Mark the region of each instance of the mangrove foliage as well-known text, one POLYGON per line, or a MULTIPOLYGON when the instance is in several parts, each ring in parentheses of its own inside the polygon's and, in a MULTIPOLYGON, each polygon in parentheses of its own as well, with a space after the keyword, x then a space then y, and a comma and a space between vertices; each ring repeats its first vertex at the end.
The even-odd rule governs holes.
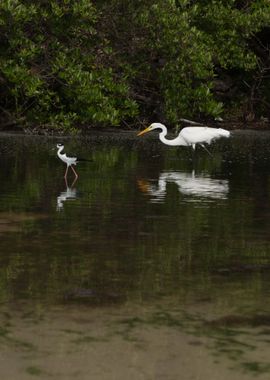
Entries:
POLYGON ((157 120, 177 125, 181 117, 202 120, 222 117, 250 119, 269 116, 270 97, 269 66, 270 4, 268 0, 197 0, 139 0, 135 1, 121 0, 79 0, 1 0, 0 7, 0 123, 2 128, 12 125, 30 127, 68 130, 107 126, 134 126, 140 123, 157 120))

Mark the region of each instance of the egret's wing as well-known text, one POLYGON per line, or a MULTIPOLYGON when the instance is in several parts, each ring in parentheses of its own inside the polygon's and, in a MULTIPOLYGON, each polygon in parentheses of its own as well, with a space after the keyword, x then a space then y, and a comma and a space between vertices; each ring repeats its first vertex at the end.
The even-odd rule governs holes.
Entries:
POLYGON ((227 137, 229 136, 229 132, 222 129, 211 128, 207 127, 185 127, 180 133, 180 134, 189 144, 204 143, 209 143, 214 139, 216 139, 222 137, 227 137))

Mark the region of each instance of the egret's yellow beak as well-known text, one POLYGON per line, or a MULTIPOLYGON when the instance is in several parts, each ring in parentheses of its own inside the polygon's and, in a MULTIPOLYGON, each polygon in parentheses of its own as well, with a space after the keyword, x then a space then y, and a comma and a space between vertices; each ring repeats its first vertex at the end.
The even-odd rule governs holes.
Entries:
POLYGON ((147 128, 137 134, 137 136, 140 136, 150 131, 150 127, 147 127, 147 128))

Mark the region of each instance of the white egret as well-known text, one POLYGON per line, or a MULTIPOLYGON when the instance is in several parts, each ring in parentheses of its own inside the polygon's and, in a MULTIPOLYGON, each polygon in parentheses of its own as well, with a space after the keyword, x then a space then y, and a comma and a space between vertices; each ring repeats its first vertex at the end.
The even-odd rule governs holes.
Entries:
POLYGON ((176 138, 172 139, 166 139, 167 132, 167 128, 163 124, 159 123, 153 123, 148 127, 136 135, 139 136, 156 129, 161 129, 161 132, 159 134, 159 138, 161 142, 167 145, 174 146, 192 146, 194 151, 197 143, 210 153, 204 145, 205 144, 210 144, 214 140, 223 137, 230 137, 230 132, 224 129, 218 128, 212 128, 204 126, 196 126, 186 127, 182 129, 176 138))
POLYGON ((80 161, 93 161, 91 160, 75 157, 70 157, 65 154, 67 153, 62 153, 63 149, 64 151, 64 146, 62 143, 58 143, 57 146, 58 151, 57 152, 58 157, 65 163, 66 163, 67 166, 64 178, 66 179, 68 172, 70 166, 76 178, 78 178, 78 175, 74 168, 75 165, 80 161))

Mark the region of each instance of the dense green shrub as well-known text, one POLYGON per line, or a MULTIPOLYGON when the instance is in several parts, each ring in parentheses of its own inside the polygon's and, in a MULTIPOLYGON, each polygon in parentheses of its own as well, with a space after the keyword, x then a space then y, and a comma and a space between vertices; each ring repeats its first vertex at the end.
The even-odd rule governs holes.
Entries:
POLYGON ((1 81, 5 84, 1 94, 6 98, 1 101, 1 106, 15 118, 20 119, 24 118, 26 122, 45 125, 67 127, 72 125, 89 123, 118 125, 123 118, 134 116, 137 112, 136 103, 129 97, 129 88, 126 78, 118 76, 107 63, 106 41, 102 41, 97 35, 96 26, 98 15, 92 3, 87 0, 79 1, 68 0, 62 1, 34 1, 2 0, 0 7, 1 48, 0 55, 1 81))
MULTIPOLYGON (((267 0, 247 1, 223 0, 225 1, 207 0, 192 1, 188 0, 165 0, 131 2, 112 0, 110 17, 106 19, 104 23, 107 28, 108 37, 118 55, 132 63, 135 71, 133 85, 135 97, 142 103, 150 117, 156 114, 172 123, 177 123, 181 117, 194 117, 198 119, 211 116, 215 117, 222 113, 224 99, 216 96, 215 83, 218 78, 228 74, 237 90, 230 97, 230 101, 238 101, 243 96, 248 97, 248 92, 252 85, 260 67, 267 65, 267 58, 264 62, 252 47, 252 42, 259 31, 270 24, 270 4, 267 0), (250 87, 241 92, 243 82, 248 83, 250 87), (116 38, 115 29, 120 35, 116 38)), ((108 1, 104 9, 103 16, 108 8, 108 1)), ((262 43, 257 39, 257 45, 262 43)))
POLYGON ((92 126, 133 124, 134 120, 157 119, 178 124, 180 117, 193 117, 197 119, 220 115, 224 108, 224 99, 216 94, 215 81, 228 74, 237 89, 230 98, 231 103, 240 99, 253 109, 255 100, 261 102, 260 111, 264 112, 269 102, 269 91, 266 85, 269 66, 269 49, 258 36, 270 23, 270 5, 268 0, 222 0, 199 1, 183 0, 139 0, 135 2, 124 0, 91 1, 59 0, 42 1, 26 0, 2 0, 0 4, 0 108, 2 112, 1 121, 18 122, 28 125, 70 128, 92 126))

